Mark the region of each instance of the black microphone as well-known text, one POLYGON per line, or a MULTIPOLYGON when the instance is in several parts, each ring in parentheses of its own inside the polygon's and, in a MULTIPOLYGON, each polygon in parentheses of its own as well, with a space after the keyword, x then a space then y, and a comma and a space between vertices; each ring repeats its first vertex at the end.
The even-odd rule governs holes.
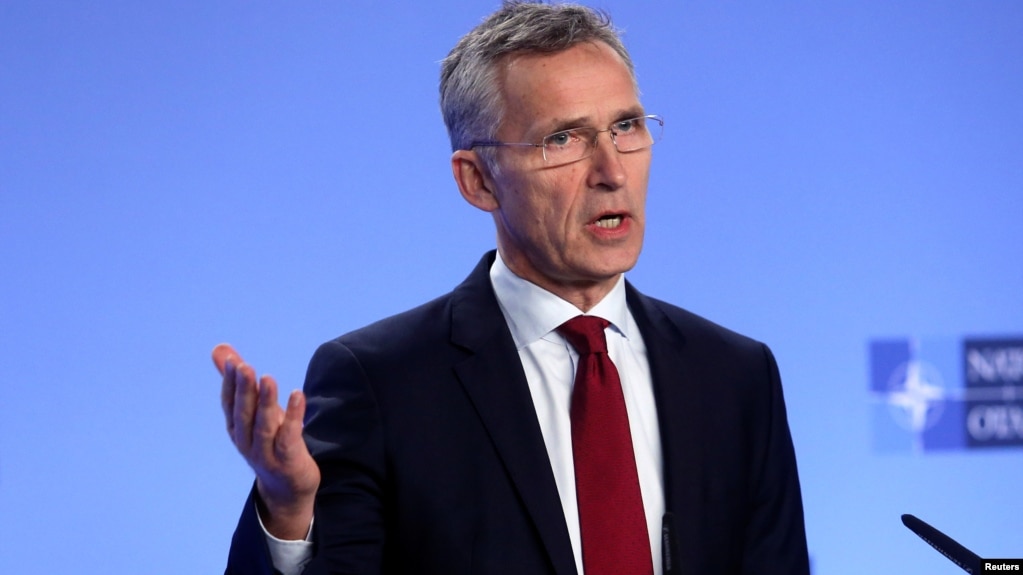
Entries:
POLYGON ((942 554, 968 573, 981 573, 981 558, 977 555, 932 526, 910 514, 903 514, 901 517, 903 524, 942 554))
POLYGON ((673 514, 669 511, 664 514, 662 518, 662 567, 664 575, 675 575, 681 573, 681 568, 678 564, 679 560, 679 555, 677 535, 673 514))

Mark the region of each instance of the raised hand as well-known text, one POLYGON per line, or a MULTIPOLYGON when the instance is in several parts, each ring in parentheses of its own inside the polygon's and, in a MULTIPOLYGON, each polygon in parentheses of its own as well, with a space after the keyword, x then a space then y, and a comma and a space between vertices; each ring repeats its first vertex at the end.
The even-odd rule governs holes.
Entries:
POLYGON ((278 405, 276 381, 266 374, 257 380, 255 371, 229 344, 219 344, 212 350, 213 361, 223 377, 221 399, 229 436, 257 476, 257 490, 261 500, 260 515, 265 528, 275 537, 286 540, 299 540, 305 538, 312 520, 314 499, 320 480, 320 472, 302 437, 302 427, 306 404, 304 393, 296 390, 290 394, 286 411, 278 405))

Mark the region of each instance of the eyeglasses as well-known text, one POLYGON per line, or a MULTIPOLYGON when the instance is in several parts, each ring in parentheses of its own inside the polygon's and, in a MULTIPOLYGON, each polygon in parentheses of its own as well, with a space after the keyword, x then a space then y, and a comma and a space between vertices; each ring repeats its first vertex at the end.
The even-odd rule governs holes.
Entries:
POLYGON ((628 153, 648 148, 660 140, 663 134, 664 119, 656 115, 646 115, 639 117, 615 121, 607 129, 601 130, 590 127, 573 128, 561 131, 545 136, 539 144, 531 143, 515 143, 492 141, 474 141, 469 149, 480 147, 501 147, 508 146, 541 148, 545 163, 550 167, 563 165, 589 157, 596 147, 599 134, 607 131, 618 153, 628 153))

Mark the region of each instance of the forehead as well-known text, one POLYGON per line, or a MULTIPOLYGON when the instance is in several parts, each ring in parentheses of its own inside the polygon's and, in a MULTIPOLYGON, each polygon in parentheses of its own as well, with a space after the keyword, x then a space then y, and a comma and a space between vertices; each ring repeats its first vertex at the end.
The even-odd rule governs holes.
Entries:
POLYGON ((503 120, 500 131, 508 135, 535 135, 567 123, 609 123, 627 113, 637 114, 642 111, 634 78, 622 58, 609 46, 602 42, 585 42, 556 53, 520 53, 507 56, 499 72, 500 87, 504 108, 503 120))

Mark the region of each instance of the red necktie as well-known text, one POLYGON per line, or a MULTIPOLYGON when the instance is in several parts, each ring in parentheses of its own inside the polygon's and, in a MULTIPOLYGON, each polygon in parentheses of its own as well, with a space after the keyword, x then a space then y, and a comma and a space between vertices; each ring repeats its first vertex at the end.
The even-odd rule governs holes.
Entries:
POLYGON ((561 325, 557 330, 580 354, 570 409, 574 463, 585 575, 650 575, 653 571, 650 545, 628 419, 618 372, 608 355, 604 330, 610 322, 595 316, 578 316, 561 325))

